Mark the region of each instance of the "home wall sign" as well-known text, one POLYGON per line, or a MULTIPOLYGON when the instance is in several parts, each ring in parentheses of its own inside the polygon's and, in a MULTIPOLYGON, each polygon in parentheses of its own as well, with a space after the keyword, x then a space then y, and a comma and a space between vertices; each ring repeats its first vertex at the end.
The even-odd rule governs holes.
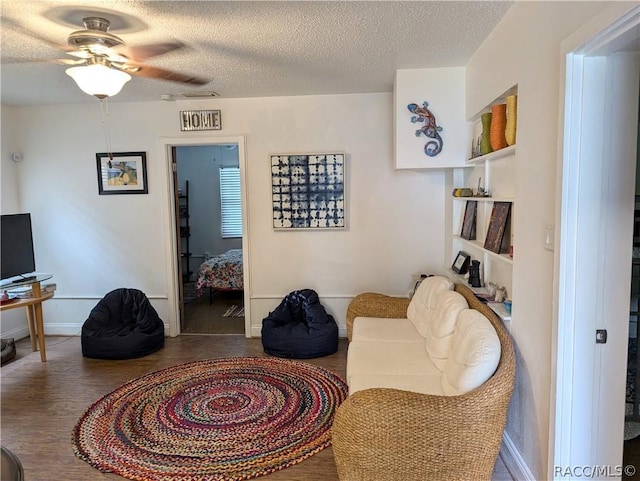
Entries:
POLYGON ((196 131, 217 130, 221 129, 221 110, 190 110, 188 111, 180 111, 180 115, 181 131, 196 131))
POLYGON ((342 229, 346 228, 345 187, 345 153, 323 153, 304 155, 271 155, 273 223, 274 229, 342 229))

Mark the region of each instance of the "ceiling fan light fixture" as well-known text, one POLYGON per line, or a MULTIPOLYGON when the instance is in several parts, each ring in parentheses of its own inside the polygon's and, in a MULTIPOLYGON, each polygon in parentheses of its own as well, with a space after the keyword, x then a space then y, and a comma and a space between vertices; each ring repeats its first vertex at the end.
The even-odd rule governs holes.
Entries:
POLYGON ((92 65, 73 67, 66 70, 66 72, 76 83, 81 90, 88 94, 101 99, 115 95, 120 92, 125 83, 131 79, 131 76, 125 72, 100 64, 92 64, 92 65))

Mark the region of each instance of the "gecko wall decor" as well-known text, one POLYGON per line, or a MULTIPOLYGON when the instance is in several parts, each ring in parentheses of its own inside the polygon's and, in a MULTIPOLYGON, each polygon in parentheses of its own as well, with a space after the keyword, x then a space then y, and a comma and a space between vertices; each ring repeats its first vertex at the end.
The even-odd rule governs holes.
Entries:
POLYGON ((418 137, 422 134, 431 139, 425 144, 424 151, 427 156, 434 157, 442 151, 443 145, 443 140, 439 133, 444 129, 437 124, 435 115, 428 109, 429 103, 425 101, 421 106, 414 103, 409 104, 407 107, 409 111, 415 114, 411 118, 411 122, 414 123, 424 122, 424 125, 419 129, 415 131, 415 135, 418 137))

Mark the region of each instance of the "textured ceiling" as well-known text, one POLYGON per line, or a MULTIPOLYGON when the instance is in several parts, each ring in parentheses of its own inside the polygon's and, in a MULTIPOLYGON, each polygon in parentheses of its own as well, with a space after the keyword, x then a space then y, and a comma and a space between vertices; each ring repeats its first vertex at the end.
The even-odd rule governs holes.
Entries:
POLYGON ((38 37, 42 37, 58 44, 65 44, 70 32, 83 29, 82 16, 99 15, 112 20, 111 33, 119 35, 129 46, 179 40, 186 47, 147 60, 147 64, 211 79, 208 85, 197 87, 162 80, 134 77, 111 102, 160 100, 161 96, 212 90, 224 98, 292 95, 391 92, 395 70, 404 68, 463 66, 508 10, 513 2, 495 1, 414 1, 402 2, 380 1, 301 1, 142 1, 132 0, 49 2, 1 0, 1 99, 3 104, 12 105, 95 102, 94 98, 82 93, 65 73, 66 66, 48 63, 48 59, 69 57, 38 37))

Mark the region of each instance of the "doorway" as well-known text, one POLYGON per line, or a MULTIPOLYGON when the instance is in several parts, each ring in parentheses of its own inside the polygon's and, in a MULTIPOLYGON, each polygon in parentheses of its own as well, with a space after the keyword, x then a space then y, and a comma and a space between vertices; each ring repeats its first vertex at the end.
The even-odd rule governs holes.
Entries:
MULTIPOLYGON (((623 465, 630 465, 640 467, 640 360, 638 341, 640 337, 638 322, 640 318, 640 185, 638 179, 638 172, 640 172, 640 152, 638 152, 636 163, 636 188, 634 218, 632 267, 629 318, 629 334, 627 360, 627 370, 625 400, 625 417, 623 459, 623 465)), ((623 472, 623 479, 638 479, 638 477, 623 472)), ((640 113, 639 111, 638 123, 640 131, 640 113)))
POLYGON ((566 77, 564 143, 559 173, 559 240, 555 263, 556 278, 557 334, 556 384, 552 407, 555 417, 554 435, 549 470, 553 479, 561 479, 563 467, 588 466, 603 467, 598 477, 621 477, 622 473, 626 373, 627 359, 635 176, 637 152, 639 83, 638 12, 636 7, 604 28, 600 34, 587 36, 582 44, 566 47, 566 77))
MULTIPOLYGON (((236 294, 236 301, 244 306, 244 316, 240 317, 241 331, 247 337, 251 337, 250 310, 249 298, 250 286, 249 266, 250 254, 248 239, 248 227, 246 199, 246 177, 245 138, 241 136, 213 136, 194 138, 160 138, 165 153, 167 176, 166 192, 168 193, 167 214, 167 245, 171 254, 167 258, 171 275, 168 280, 170 293, 169 300, 171 319, 169 326, 169 335, 174 336, 182 334, 185 318, 183 311, 185 291, 182 289, 187 281, 197 283, 197 273, 207 251, 212 258, 216 252, 212 249, 201 249, 202 253, 196 251, 198 244, 193 244, 192 236, 188 237, 189 245, 188 251, 179 227, 187 227, 181 219, 179 205, 189 200, 189 227, 193 229, 192 205, 191 201, 195 186, 190 179, 178 179, 178 168, 174 161, 178 156, 177 152, 184 147, 196 148, 203 147, 223 147, 230 151, 235 149, 239 171, 239 183, 241 210, 241 251, 243 261, 241 267, 244 290, 236 294), (189 194, 186 198, 187 193, 185 180, 189 180, 189 194), (186 262, 182 263, 189 256, 188 268, 186 262)), ((200 293, 193 294, 204 302, 208 302, 209 288, 203 288, 200 293)), ((217 159, 219 164, 225 154, 221 154, 217 159)), ((225 246, 217 245, 221 250, 225 246)))
POLYGON ((179 146, 175 148, 175 169, 174 182, 177 187, 176 204, 177 237, 180 245, 178 261, 180 265, 178 280, 182 284, 181 329, 182 334, 244 334, 244 318, 242 254, 242 226, 238 144, 179 146))

